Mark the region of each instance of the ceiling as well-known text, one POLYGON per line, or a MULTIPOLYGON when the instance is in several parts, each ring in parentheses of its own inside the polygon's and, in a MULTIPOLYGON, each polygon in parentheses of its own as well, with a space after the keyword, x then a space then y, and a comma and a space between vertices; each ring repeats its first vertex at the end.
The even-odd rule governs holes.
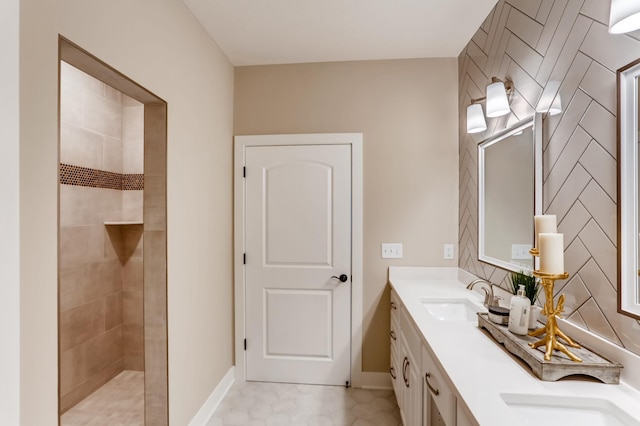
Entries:
POLYGON ((235 66, 361 60, 439 57, 457 57, 495 5, 498 0, 183 0, 195 16, 235 66))

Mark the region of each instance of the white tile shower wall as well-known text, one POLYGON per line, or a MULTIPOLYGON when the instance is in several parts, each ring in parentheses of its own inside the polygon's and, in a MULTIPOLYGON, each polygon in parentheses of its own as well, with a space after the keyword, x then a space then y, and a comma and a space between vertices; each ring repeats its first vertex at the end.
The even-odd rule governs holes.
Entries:
POLYGON ((507 288, 508 272, 478 261, 477 250, 477 143, 505 126, 533 114, 537 102, 551 81, 559 81, 563 110, 562 114, 545 118, 543 140, 544 212, 558 215, 559 231, 565 234, 565 263, 571 279, 558 283, 557 293, 566 293, 565 314, 569 321, 635 353, 640 355, 640 322, 617 313, 616 203, 616 70, 625 64, 640 57, 640 32, 623 35, 610 35, 607 30, 609 2, 600 0, 500 0, 459 57, 460 157, 460 184, 459 267, 507 288), (487 132, 475 135, 466 134, 465 111, 472 98, 483 96, 484 88, 493 76, 514 81, 516 93, 512 100, 512 115, 508 118, 489 120, 487 132))

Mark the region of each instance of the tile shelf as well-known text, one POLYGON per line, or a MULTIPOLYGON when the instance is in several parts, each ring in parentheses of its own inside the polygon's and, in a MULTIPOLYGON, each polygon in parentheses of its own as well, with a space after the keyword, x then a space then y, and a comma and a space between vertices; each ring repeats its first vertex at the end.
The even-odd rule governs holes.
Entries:
POLYGON ((105 221, 104 224, 106 226, 113 226, 132 225, 143 225, 143 221, 105 221))

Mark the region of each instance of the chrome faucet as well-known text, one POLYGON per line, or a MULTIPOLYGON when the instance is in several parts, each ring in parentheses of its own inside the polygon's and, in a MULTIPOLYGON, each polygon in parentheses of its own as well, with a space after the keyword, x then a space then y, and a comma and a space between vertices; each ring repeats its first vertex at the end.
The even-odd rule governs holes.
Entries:
POLYGON ((483 284, 482 289, 485 293, 483 305, 488 308, 490 304, 492 304, 494 300, 494 296, 493 287, 492 283, 483 279, 476 279, 469 283, 466 288, 470 290, 477 284, 483 284))

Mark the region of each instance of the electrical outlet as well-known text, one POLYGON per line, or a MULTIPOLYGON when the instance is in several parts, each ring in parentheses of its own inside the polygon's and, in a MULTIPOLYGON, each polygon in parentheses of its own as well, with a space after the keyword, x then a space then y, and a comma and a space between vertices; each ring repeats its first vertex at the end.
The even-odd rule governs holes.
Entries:
POLYGON ((381 258, 403 258, 403 247, 402 243, 382 243, 381 248, 381 258))
POLYGON ((529 260, 533 257, 528 251, 533 247, 529 244, 512 244, 512 253, 511 258, 514 260, 529 260))
POLYGON ((454 245, 452 244, 444 244, 444 251, 443 255, 444 259, 454 259, 454 245))

